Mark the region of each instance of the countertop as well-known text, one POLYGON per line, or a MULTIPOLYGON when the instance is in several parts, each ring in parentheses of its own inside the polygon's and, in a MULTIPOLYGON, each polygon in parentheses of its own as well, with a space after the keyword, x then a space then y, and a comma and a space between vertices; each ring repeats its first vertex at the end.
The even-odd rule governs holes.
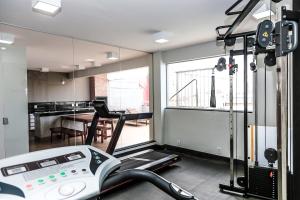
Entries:
POLYGON ((92 108, 87 108, 85 109, 80 109, 72 110, 58 111, 42 112, 37 112, 36 111, 35 116, 40 117, 54 116, 61 115, 75 114, 86 113, 93 113, 94 111, 94 109, 92 108))

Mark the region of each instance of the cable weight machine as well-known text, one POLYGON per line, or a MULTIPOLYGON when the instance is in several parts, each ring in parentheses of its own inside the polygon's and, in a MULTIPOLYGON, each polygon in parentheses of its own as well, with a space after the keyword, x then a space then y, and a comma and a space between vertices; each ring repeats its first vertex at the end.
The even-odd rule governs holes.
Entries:
POLYGON ((229 39, 218 38, 218 40, 224 40, 226 46, 234 46, 236 39, 241 38, 244 40, 243 45, 243 49, 239 50, 230 50, 229 57, 229 62, 228 66, 229 72, 229 124, 230 146, 230 180, 229 185, 221 184, 219 186, 221 192, 227 193, 242 194, 243 196, 247 196, 245 191, 248 191, 248 174, 248 122, 248 95, 247 93, 248 89, 248 85, 247 80, 248 74, 247 70, 248 60, 247 56, 253 52, 247 50, 254 45, 254 41, 252 37, 255 35, 255 32, 248 32, 246 33, 234 34, 229 37, 229 39), (236 161, 234 157, 234 140, 235 136, 234 123, 233 93, 233 78, 237 71, 239 67, 235 62, 235 56, 240 56, 238 55, 243 55, 244 59, 244 105, 244 124, 243 128, 244 136, 244 156, 245 158, 243 164, 243 176, 237 178, 237 183, 241 186, 236 186, 234 173, 237 171, 236 161))
MULTIPOLYGON (((246 33, 232 34, 236 28, 251 11, 254 7, 255 1, 250 0, 249 4, 242 11, 236 13, 239 15, 232 25, 217 27, 218 36, 217 40, 222 40, 227 44, 239 37, 243 38, 244 42, 244 62, 245 72, 244 87, 245 91, 244 100, 244 161, 243 159, 244 176, 236 179, 240 187, 235 187, 235 178, 233 175, 234 170, 232 145, 230 145, 230 168, 231 172, 229 185, 220 184, 220 191, 226 193, 243 195, 244 197, 255 196, 264 199, 276 199, 283 200, 292 199, 293 190, 287 197, 288 187, 293 189, 300 182, 295 179, 298 173, 293 172, 291 165, 294 165, 294 171, 299 172, 300 168, 295 158, 295 154, 299 156, 298 150, 296 150, 295 141, 288 140, 289 126, 288 122, 295 119, 288 119, 289 108, 288 105, 288 88, 289 78, 288 78, 291 62, 288 62, 288 56, 297 49, 299 54, 298 41, 298 25, 300 16, 299 12, 288 10, 283 6, 281 10, 281 19, 275 24, 275 28, 268 26, 266 27, 262 22, 255 33, 250 34, 250 32, 246 33), (256 35, 255 42, 255 47, 252 52, 256 55, 261 54, 267 54, 264 61, 266 65, 271 66, 277 65, 277 113, 277 150, 270 148, 266 148, 264 152, 265 157, 268 161, 269 167, 260 167, 257 158, 257 150, 254 166, 248 167, 248 140, 247 93, 247 58, 249 43, 251 43, 253 35, 256 35), (267 194, 260 193, 264 188, 259 192, 252 189, 259 187, 256 182, 250 181, 263 174, 272 182, 264 186, 271 187, 271 191, 267 194), (220 34, 221 28, 229 28, 224 34, 220 34), (278 158, 278 170, 273 166, 278 158), (289 148, 293 150, 294 158, 288 151, 289 148), (288 160, 289 156, 293 163, 288 166, 288 160), (293 148, 288 146, 293 142, 293 148), (288 186, 289 182, 293 185, 288 186)), ((254 72, 255 77, 257 77, 256 64, 252 63, 249 68, 254 72)), ((293 117, 297 116, 293 104, 293 117)), ((293 134, 293 139, 299 141, 299 138, 293 134)), ((294 58, 294 61, 299 61, 299 58, 294 58)), ((294 88, 293 93, 298 93, 294 88)), ((300 5, 296 3, 300 10, 300 5)), ((296 81, 294 79, 293 87, 296 81)), ((296 125, 290 125, 291 128, 296 125)), ((294 196, 293 199, 299 199, 294 196)), ((277 3, 280 1, 272 1, 277 3)), ((270 21, 266 23, 272 24, 270 21)))

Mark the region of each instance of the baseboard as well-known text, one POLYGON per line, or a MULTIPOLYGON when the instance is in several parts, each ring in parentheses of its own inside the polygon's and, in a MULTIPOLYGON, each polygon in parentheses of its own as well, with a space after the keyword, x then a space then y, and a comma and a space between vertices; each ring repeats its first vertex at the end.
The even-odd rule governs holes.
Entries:
MULTIPOLYGON (((204 159, 208 159, 212 160, 221 161, 229 163, 230 161, 231 160, 227 157, 217 155, 213 154, 206 153, 184 148, 165 144, 166 145, 162 145, 162 147, 168 150, 174 151, 180 153, 188 155, 191 155, 200 158, 204 159)), ((234 160, 235 164, 241 165, 245 162, 242 160, 241 160, 236 159, 234 160)))

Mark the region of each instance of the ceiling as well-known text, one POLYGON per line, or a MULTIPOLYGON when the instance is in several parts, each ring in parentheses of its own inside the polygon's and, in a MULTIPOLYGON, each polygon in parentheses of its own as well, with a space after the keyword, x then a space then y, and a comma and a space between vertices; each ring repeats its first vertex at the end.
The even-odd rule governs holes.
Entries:
POLYGON ((81 40, 73 40, 70 38, 62 37, 33 31, 4 25, 0 25, 0 32, 12 33, 15 37, 15 46, 22 46, 26 47, 27 61, 27 67, 31 70, 39 70, 44 67, 49 68, 53 72, 70 72, 77 68, 73 66, 78 65, 83 66, 87 68, 92 67, 98 67, 102 65, 108 64, 116 61, 107 60, 106 52, 117 52, 120 56, 120 60, 125 60, 142 56, 147 54, 143 52, 116 47, 98 43, 94 43, 81 40), (95 59, 94 63, 86 61, 88 59, 95 59))
MULTIPOLYGON (((232 23, 234 18, 225 16, 224 11, 233 4, 236 0, 87 0, 62 0, 62 11, 58 15, 54 17, 42 15, 32 11, 31 4, 31 0, 0 0, 0 20, 3 22, 49 33, 67 36, 71 36, 75 38, 99 42, 149 52, 154 52, 160 50, 164 50, 214 40, 216 36, 215 30, 216 26, 232 23), (153 40, 153 33, 159 31, 164 31, 171 32, 172 36, 169 43, 163 44, 156 44, 153 40)), ((240 28, 240 30, 253 30, 256 26, 257 22, 251 17, 240 28)), ((248 0, 243 1, 248 3, 248 0)))

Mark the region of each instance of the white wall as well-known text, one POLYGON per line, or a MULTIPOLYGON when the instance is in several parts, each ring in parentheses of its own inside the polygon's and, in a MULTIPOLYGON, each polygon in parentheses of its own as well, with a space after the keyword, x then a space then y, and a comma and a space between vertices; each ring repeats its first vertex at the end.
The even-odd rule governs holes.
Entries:
POLYGON ((85 77, 73 79, 67 79, 66 74, 62 73, 52 73, 54 72, 47 73, 43 73, 35 71, 28 71, 28 102, 36 102, 59 101, 86 101, 90 100, 90 96, 89 79, 85 77), (61 81, 64 79, 66 81, 65 85, 62 85, 61 81))
MULTIPOLYGON (((164 139, 165 143, 173 146, 177 146, 202 152, 223 156, 229 156, 229 112, 211 111, 191 110, 187 110, 165 109, 165 124, 164 130, 165 134, 164 139)), ((240 142, 243 141, 243 114, 238 112, 238 141, 239 157, 241 158, 243 154, 242 148, 243 144, 240 142)))
POLYGON ((153 90, 154 88, 153 95, 153 103, 154 107, 153 109, 154 115, 153 119, 154 123, 154 137, 157 142, 161 144, 164 144, 164 109, 166 106, 166 67, 164 63, 162 62, 163 60, 162 54, 163 53, 159 52, 153 55, 153 90))
MULTIPOLYGON (((162 52, 154 53, 154 84, 155 88, 154 95, 155 139, 162 144, 172 145, 207 153, 223 156, 229 156, 229 112, 192 110, 166 109, 166 84, 165 64, 169 63, 190 60, 214 56, 223 55, 224 51, 223 46, 217 46, 215 41, 206 43, 162 52)), ((243 159, 243 113, 234 113, 237 118, 238 158, 243 159)), ((267 74, 268 102, 268 111, 271 109, 275 102, 274 85, 274 73, 268 70, 267 74)), ((268 125, 273 125, 275 121, 273 115, 274 111, 268 113, 268 125)), ((260 85, 264 84, 264 75, 261 74, 262 69, 260 68, 258 73, 259 81, 258 81, 260 85)), ((254 124, 254 113, 248 113, 248 124, 254 124)), ((259 97, 265 94, 261 85, 259 88, 259 97)), ((262 106, 263 100, 259 99, 259 111, 264 110, 262 106)), ((260 57, 259 65, 263 66, 261 60, 264 58, 260 57)), ((259 118, 260 124, 262 124, 263 119, 259 118)), ((263 113, 259 112, 261 116, 263 113)))
POLYGON ((0 105, 2 108, 0 111, 1 121, 0 136, 1 134, 0 141, 1 139, 0 145, 4 145, 1 148, 2 152, 4 146, 5 157, 7 157, 24 153, 27 153, 29 150, 28 124, 27 95, 26 91, 27 85, 27 78, 26 55, 25 48, 19 47, 9 47, 4 51, 0 51, 0 83, 3 87, 0 91, 1 98, 0 105), (8 125, 2 125, 2 118, 4 117, 8 118, 8 125))

